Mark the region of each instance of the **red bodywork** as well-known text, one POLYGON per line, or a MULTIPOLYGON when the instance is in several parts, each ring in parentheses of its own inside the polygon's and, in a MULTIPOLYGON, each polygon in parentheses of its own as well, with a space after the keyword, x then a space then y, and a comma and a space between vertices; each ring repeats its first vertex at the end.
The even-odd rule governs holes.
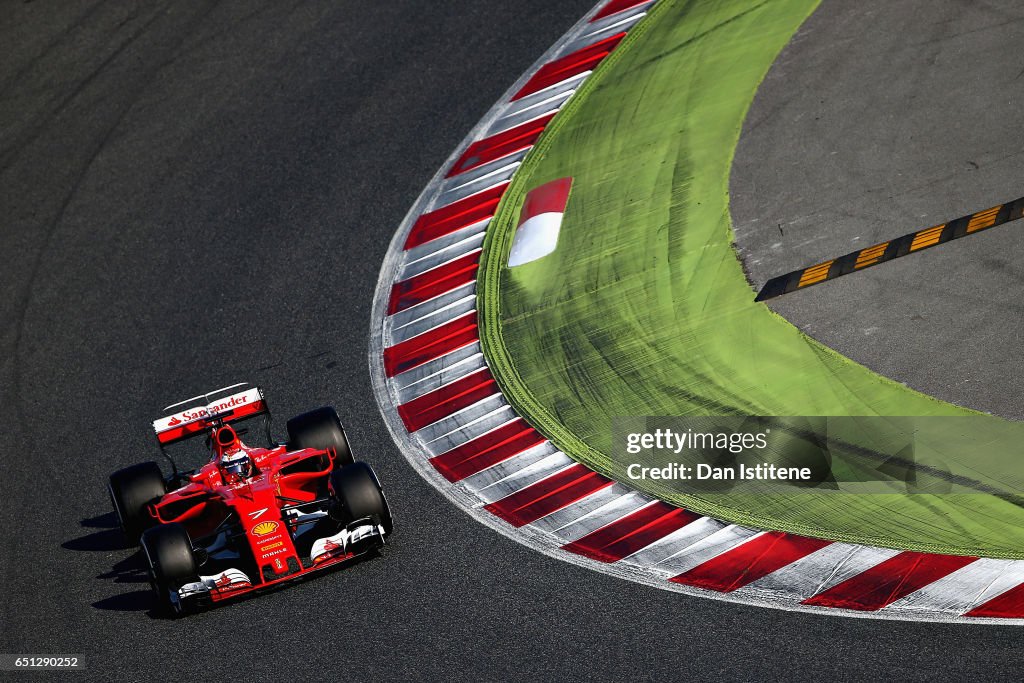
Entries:
POLYGON ((315 564, 299 555, 293 542, 294 520, 283 517, 282 507, 321 500, 328 495, 329 476, 334 466, 334 452, 307 449, 290 452, 282 445, 270 449, 242 447, 256 468, 253 476, 239 483, 227 483, 215 459, 188 476, 189 483, 151 504, 149 510, 158 523, 181 523, 197 545, 203 545, 202 539, 211 537, 229 516, 235 516, 240 526, 235 528, 236 539, 243 535, 258 569, 257 576, 250 576, 250 585, 224 582, 211 591, 210 597, 216 601, 296 578, 316 570, 337 564, 353 557, 352 553, 327 554, 318 558, 315 564))

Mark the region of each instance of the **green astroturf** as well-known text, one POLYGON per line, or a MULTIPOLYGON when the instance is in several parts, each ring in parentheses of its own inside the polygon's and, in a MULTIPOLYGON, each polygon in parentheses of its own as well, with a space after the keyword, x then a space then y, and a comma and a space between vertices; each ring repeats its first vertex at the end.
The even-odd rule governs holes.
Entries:
MULTIPOLYGON (((732 522, 846 541, 928 551, 1024 558, 1024 512, 1019 504, 1023 488, 1017 452, 999 446, 1020 443, 1018 425, 941 402, 874 373, 809 338, 754 298, 733 248, 728 199, 728 175, 742 123, 759 84, 776 56, 817 4, 817 0, 663 0, 585 84, 551 124, 514 179, 489 230, 479 280, 481 336, 489 366, 514 406, 568 455, 621 482, 630 459, 612 453, 611 419, 629 415, 970 416, 958 447, 941 454, 956 485, 954 493, 853 493, 797 490, 777 492, 695 493, 671 481, 628 482, 664 500, 732 522), (555 253, 511 270, 505 266, 525 192, 545 181, 571 175, 575 181, 555 253)), ((852 453, 833 455, 837 479, 870 465, 852 453)))

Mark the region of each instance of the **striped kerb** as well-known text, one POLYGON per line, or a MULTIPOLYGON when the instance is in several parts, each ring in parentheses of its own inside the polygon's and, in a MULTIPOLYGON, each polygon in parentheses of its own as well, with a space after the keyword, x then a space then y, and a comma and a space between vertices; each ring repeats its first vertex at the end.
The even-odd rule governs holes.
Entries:
POLYGON ((544 129, 554 116, 553 112, 478 141, 471 144, 448 173, 449 177, 456 175, 509 155, 533 145, 544 129))
POLYGON ((398 413, 409 431, 413 432, 459 411, 498 392, 496 384, 489 371, 485 368, 399 406, 398 413))
POLYGON ((973 557, 930 554, 908 551, 895 556, 867 570, 852 577, 825 591, 803 601, 803 604, 824 607, 834 607, 863 611, 876 611, 917 590, 977 560, 973 557))
POLYGON ((383 352, 385 373, 387 377, 392 377, 442 356, 479 340, 476 311, 471 311, 458 318, 387 348, 383 352))
POLYGON ((615 562, 624 558, 696 520, 701 517, 697 514, 657 501, 598 529, 573 542, 562 547, 566 550, 605 563, 615 562))
POLYGON ((570 467, 533 484, 507 497, 487 505, 485 509, 516 527, 520 527, 535 521, 607 486, 611 486, 613 482, 580 464, 575 464, 570 467))
POLYGON ((433 466, 449 481, 456 482, 506 460, 545 441, 544 437, 534 430, 520 418, 511 422, 431 459, 433 466))
MULTIPOLYGON (((536 102, 514 101, 572 79, 547 98, 543 115, 470 143, 427 200, 443 204, 415 218, 394 261, 385 318, 377 333, 396 342, 382 351, 387 397, 410 436, 412 459, 430 463, 432 470, 475 500, 467 507, 475 514, 482 509, 517 528, 532 524, 530 538, 546 537, 538 544, 659 579, 663 584, 734 594, 736 600, 787 607, 810 606, 919 617, 932 611, 958 617, 1024 619, 1024 562, 908 552, 838 543, 775 531, 761 531, 699 515, 633 491, 571 460, 509 407, 479 350, 479 334, 472 284, 478 273, 484 231, 511 182, 510 178, 524 151, 532 147, 579 82, 616 48, 650 0, 609 0, 590 20, 611 19, 597 26, 585 25, 574 37, 594 42, 544 63, 489 121, 493 129, 522 117, 536 102), (463 196, 488 182, 498 185, 463 196), (464 197, 447 203, 439 197, 464 197)), ((813 285, 1024 216, 1023 198, 771 279, 757 296, 760 301, 813 285)), ((572 180, 566 176, 530 190, 521 207, 518 229, 527 231, 534 221, 565 213, 572 180)))
POLYGON ((610 0, 590 21, 597 21, 606 17, 649 2, 651 0, 610 0))
POLYGON ((407 250, 492 217, 509 183, 503 183, 420 216, 411 229, 403 248, 407 250))
POLYGON ((738 546, 671 579, 673 582, 721 592, 730 592, 746 585, 829 545, 830 541, 809 538, 786 533, 773 531, 764 533, 738 546))
POLYGON ((393 284, 389 301, 388 316, 424 302, 475 280, 480 257, 480 251, 474 251, 408 279, 393 284))
POLYGON ((626 32, 621 32, 590 45, 570 54, 545 64, 516 94, 512 99, 516 100, 595 68, 600 61, 613 51, 625 36, 626 32))

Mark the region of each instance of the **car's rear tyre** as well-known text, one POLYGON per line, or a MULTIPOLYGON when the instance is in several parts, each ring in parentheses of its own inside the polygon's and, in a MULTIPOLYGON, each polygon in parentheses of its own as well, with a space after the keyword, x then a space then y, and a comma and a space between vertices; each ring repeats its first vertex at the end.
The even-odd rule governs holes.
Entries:
POLYGON ((159 525, 148 529, 141 535, 141 546, 148 566, 151 584, 161 608, 168 611, 181 613, 189 607, 172 598, 171 593, 175 592, 185 584, 199 581, 198 568, 190 537, 182 525, 175 523, 159 525))
POLYGON ((113 507, 128 545, 136 545, 143 531, 155 522, 146 510, 146 505, 166 494, 166 485, 160 470, 155 462, 150 461, 124 468, 112 474, 109 479, 108 489, 113 507))
POLYGON ((353 463, 353 458, 345 430, 334 408, 330 407, 322 407, 294 417, 286 423, 289 439, 289 447, 293 450, 308 448, 320 450, 333 449, 336 453, 336 466, 340 468, 353 463))
POLYGON ((372 468, 365 462, 356 462, 331 473, 331 482, 336 500, 341 507, 342 520, 347 523, 365 517, 377 517, 387 536, 393 532, 393 519, 381 486, 372 468))

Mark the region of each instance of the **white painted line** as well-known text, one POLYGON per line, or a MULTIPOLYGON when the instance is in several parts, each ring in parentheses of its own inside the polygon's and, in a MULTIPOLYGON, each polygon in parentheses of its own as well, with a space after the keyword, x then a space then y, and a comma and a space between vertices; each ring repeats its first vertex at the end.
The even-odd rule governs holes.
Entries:
POLYGON ((531 94, 536 95, 548 96, 552 93, 558 92, 568 84, 572 84, 574 87, 587 79, 592 74, 592 70, 588 70, 562 80, 531 94))
POLYGON ((618 33, 626 31, 643 18, 646 13, 641 11, 633 14, 625 12, 607 17, 591 24, 591 30, 567 45, 562 54, 566 55, 571 54, 618 33))
MULTIPOLYGON (((443 372, 448 368, 478 356, 482 357, 482 352, 478 341, 460 348, 455 351, 408 370, 395 376, 392 383, 397 395, 403 390, 436 374, 443 372)), ((405 402, 400 400, 399 405, 405 402)))
POLYGON ((802 601, 829 589, 850 578, 865 571, 898 554, 897 550, 867 547, 841 543, 833 543, 736 591, 740 595, 770 594, 788 601, 802 601))
POLYGON ((549 530, 563 544, 578 541, 596 530, 621 519, 653 503, 650 499, 635 490, 617 483, 597 493, 609 492, 608 500, 604 505, 587 511, 582 515, 573 515, 569 520, 557 520, 561 525, 549 530))
POLYGON ((507 111, 498 118, 487 131, 486 136, 489 137, 531 120, 558 110, 568 101, 586 76, 568 78, 556 85, 526 96, 510 104, 507 111))
POLYGON ((396 281, 401 282, 422 274, 471 253, 479 251, 486 232, 480 231, 461 241, 444 249, 439 249, 432 254, 416 261, 407 263, 399 275, 396 281))
POLYGON ((518 168, 527 150, 521 150, 461 173, 449 179, 446 183, 446 189, 438 195, 435 208, 441 208, 472 195, 480 193, 507 182, 518 168))
POLYGON ((632 490, 620 484, 614 484, 595 491, 551 513, 532 522, 532 526, 555 536, 561 543, 565 543, 568 537, 557 532, 561 529, 602 508, 629 494, 632 490))
POLYGON ((480 419, 462 428, 444 435, 426 444, 427 449, 433 455, 440 455, 452 450, 518 419, 510 410, 509 412, 497 412, 480 419))
POLYGON ((558 472, 572 467, 576 463, 559 451, 555 451, 534 463, 510 474, 477 492, 481 500, 485 503, 490 503, 500 500, 558 472))
POLYGON ((459 306, 457 314, 453 308, 450 319, 457 318, 465 312, 475 308, 475 281, 467 284, 409 308, 398 312, 385 319, 385 332, 388 338, 386 346, 391 346, 412 336, 408 331, 400 333, 401 329, 452 307, 459 306), (468 308, 461 307, 469 300, 470 304, 468 308), (392 334, 397 334, 396 339, 391 339, 392 334))
MULTIPOLYGON (((451 296, 452 301, 444 300, 445 305, 438 310, 420 309, 416 313, 427 313, 400 327, 389 326, 387 332, 388 346, 393 346, 413 338, 471 312, 475 311, 476 299, 473 295, 466 296, 466 291, 475 292, 476 283, 474 282, 441 296, 451 296)), ((422 306, 434 303, 434 299, 419 305, 422 306)))
POLYGON ((435 440, 460 429, 497 411, 507 411, 511 413, 511 409, 500 394, 494 394, 456 413, 424 427, 415 432, 421 443, 417 452, 418 457, 425 455, 426 445, 435 440))
POLYGON ((673 572, 661 563, 670 558, 681 554, 688 548, 717 533, 728 526, 725 522, 706 517, 701 517, 624 558, 620 562, 651 570, 666 578, 676 575, 680 572, 673 572))
POLYGON ((446 249, 465 240, 470 239, 475 235, 484 233, 489 222, 490 217, 449 234, 429 241, 411 249, 402 252, 402 268, 409 264, 431 256, 439 251, 446 249))
MULTIPOLYGON (((413 400, 418 397, 454 382, 479 370, 486 366, 482 353, 477 353, 459 362, 449 364, 439 371, 428 376, 399 390, 397 395, 399 404, 403 404, 413 400)), ((443 356, 437 360, 446 358, 443 356)))
MULTIPOLYGON (((517 476, 533 465, 546 461, 553 467, 557 463, 566 463, 566 456, 560 452, 549 442, 545 441, 529 449, 525 450, 509 459, 468 477, 461 482, 465 486, 471 491, 480 492, 489 487, 511 477, 517 476)), ((493 492, 499 498, 492 498, 490 494, 481 494, 480 499, 490 502, 504 496, 499 493, 493 492)), ((547 465, 543 465, 539 469, 543 470, 547 465)))
POLYGON ((681 574, 697 566, 745 543, 765 532, 730 524, 675 554, 658 563, 656 568, 674 575, 681 574))

